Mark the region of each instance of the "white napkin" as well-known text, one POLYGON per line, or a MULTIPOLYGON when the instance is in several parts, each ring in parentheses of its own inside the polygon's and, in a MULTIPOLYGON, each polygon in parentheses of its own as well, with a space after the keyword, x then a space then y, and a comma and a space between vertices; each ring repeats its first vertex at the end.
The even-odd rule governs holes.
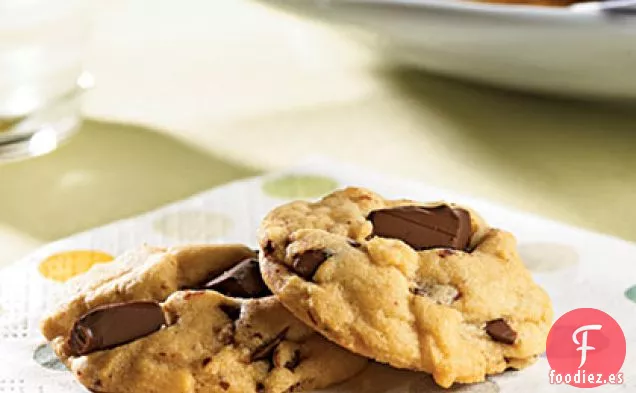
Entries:
MULTIPOLYGON (((516 234, 522 256, 538 282, 548 290, 553 300, 557 316, 578 307, 595 307, 607 312, 619 322, 627 338, 627 357, 622 370, 625 375, 625 384, 599 387, 596 391, 636 392, 636 266, 636 246, 621 240, 575 228, 464 196, 409 181, 391 179, 357 168, 322 160, 315 160, 291 170, 228 184, 140 216, 117 222, 49 244, 0 272, 0 392, 39 393, 78 392, 85 391, 55 358, 38 330, 38 322, 46 308, 53 304, 62 284, 42 276, 37 267, 51 255, 70 250, 97 250, 115 255, 144 243, 155 245, 169 245, 193 242, 239 242, 255 246, 255 232, 260 220, 270 209, 291 199, 315 198, 336 188, 352 185, 367 187, 388 197, 407 198, 425 201, 442 199, 467 204, 481 213, 492 226, 504 228, 516 234)), ((394 370, 386 366, 374 365, 370 369, 343 385, 331 388, 326 392, 403 393, 444 392, 426 374, 394 370)), ((548 384, 548 361, 542 356, 538 363, 525 370, 493 377, 483 384, 454 386, 450 391, 482 393, 507 392, 515 393, 576 391, 570 386, 548 384)))

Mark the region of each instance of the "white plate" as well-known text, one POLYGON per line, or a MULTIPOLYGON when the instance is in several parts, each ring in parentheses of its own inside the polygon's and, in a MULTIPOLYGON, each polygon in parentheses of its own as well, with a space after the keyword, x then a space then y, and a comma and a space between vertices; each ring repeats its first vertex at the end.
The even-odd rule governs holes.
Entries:
POLYGON ((261 0, 262 2, 328 21, 357 26, 373 33, 376 38, 373 42, 392 59, 438 73, 510 88, 555 94, 623 99, 636 97, 636 15, 608 15, 592 8, 560 8, 487 4, 450 0, 261 0))

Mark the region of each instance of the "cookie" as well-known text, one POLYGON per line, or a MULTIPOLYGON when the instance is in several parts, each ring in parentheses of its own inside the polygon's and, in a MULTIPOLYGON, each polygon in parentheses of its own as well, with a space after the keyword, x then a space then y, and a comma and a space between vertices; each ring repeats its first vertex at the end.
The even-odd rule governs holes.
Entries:
POLYGON ((489 227, 474 211, 451 204, 441 203, 424 204, 408 200, 387 200, 367 189, 349 188, 331 194, 316 203, 296 201, 275 209, 265 217, 259 230, 261 272, 266 283, 282 303, 296 316, 334 342, 354 352, 395 367, 430 372, 440 386, 449 387, 455 382, 467 383, 483 381, 487 375, 501 372, 509 368, 522 368, 532 363, 538 354, 543 353, 552 318, 551 302, 545 291, 535 283, 519 258, 514 237, 510 233, 489 227))
POLYGON ((122 393, 218 393, 284 393, 324 387, 347 379, 362 370, 368 362, 365 358, 353 354, 328 341, 289 313, 276 299, 262 281, 255 252, 240 245, 221 246, 195 246, 166 249, 147 247, 127 253, 111 264, 93 267, 89 272, 69 282, 69 297, 42 320, 41 329, 56 353, 84 386, 95 392, 122 393))

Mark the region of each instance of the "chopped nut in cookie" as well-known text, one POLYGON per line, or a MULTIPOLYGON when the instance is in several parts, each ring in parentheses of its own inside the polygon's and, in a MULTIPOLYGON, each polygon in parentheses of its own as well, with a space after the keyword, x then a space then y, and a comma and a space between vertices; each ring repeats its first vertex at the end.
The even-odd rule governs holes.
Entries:
POLYGON ((429 297, 439 304, 448 305, 452 304, 455 301, 461 296, 458 290, 454 286, 431 283, 421 283, 409 289, 415 295, 429 297))

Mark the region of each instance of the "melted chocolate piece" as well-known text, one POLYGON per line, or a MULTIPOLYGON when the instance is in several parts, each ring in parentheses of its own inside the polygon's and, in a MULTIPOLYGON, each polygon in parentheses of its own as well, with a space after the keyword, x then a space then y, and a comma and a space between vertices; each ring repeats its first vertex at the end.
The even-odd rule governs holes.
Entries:
POLYGON ((203 286, 205 289, 217 291, 227 296, 233 297, 250 298, 257 298, 271 295, 271 292, 265 284, 260 273, 258 261, 253 258, 249 258, 242 261, 230 269, 226 271, 219 276, 213 279, 203 286))
POLYGON ((85 355, 95 351, 109 349, 149 335, 159 330, 162 326, 167 324, 163 311, 159 303, 143 301, 136 302, 120 303, 97 307, 81 316, 75 323, 71 331, 69 342, 73 356, 85 355))
POLYGON ((422 250, 434 248, 446 248, 466 250, 469 245, 471 233, 471 226, 470 215, 466 210, 458 208, 452 208, 446 205, 432 207, 416 206, 403 206, 372 211, 367 218, 373 225, 372 235, 382 237, 402 240, 416 250, 422 250))

